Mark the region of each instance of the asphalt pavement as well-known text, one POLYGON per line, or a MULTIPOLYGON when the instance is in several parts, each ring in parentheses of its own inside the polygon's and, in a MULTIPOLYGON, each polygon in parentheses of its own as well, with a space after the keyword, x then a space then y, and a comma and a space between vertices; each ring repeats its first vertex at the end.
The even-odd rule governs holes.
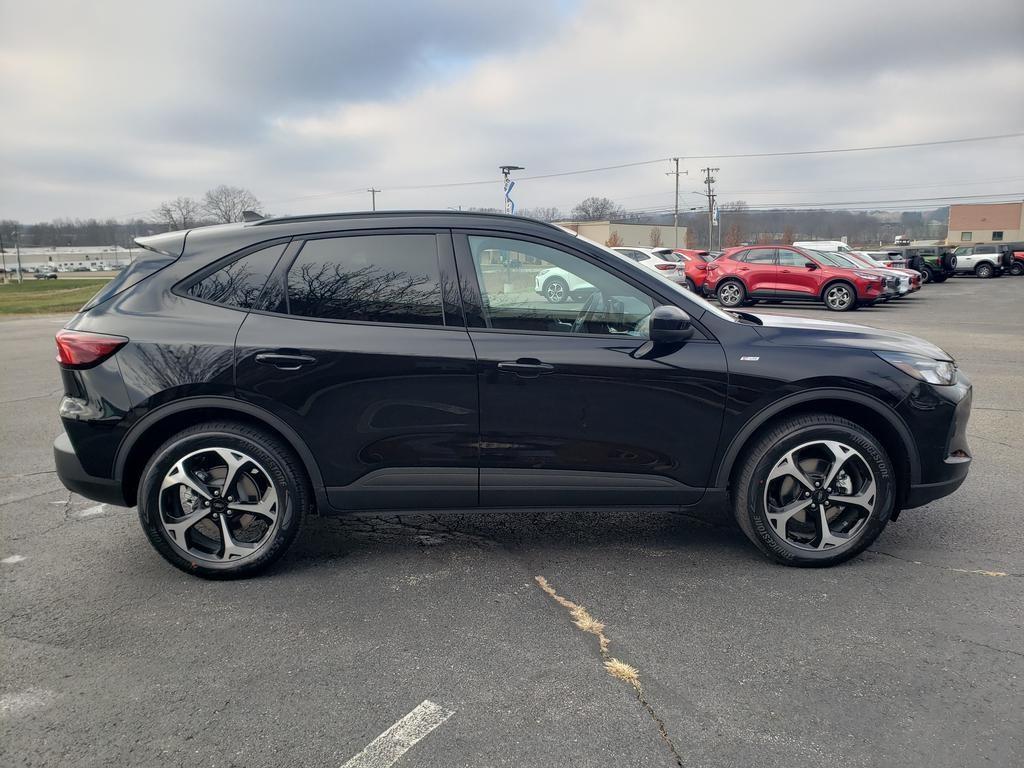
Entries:
POLYGON ((7 766, 543 766, 1010 766, 1024 763, 1024 373, 1024 278, 989 279, 957 278, 892 304, 842 315, 801 307, 757 307, 766 311, 843 320, 915 333, 951 351, 974 382, 974 409, 968 432, 975 460, 969 479, 955 495, 902 515, 862 557, 829 570, 796 570, 770 564, 723 517, 625 513, 464 515, 414 514, 355 520, 310 520, 290 553, 264 578, 224 583, 204 582, 171 568, 150 549, 133 510, 101 505, 65 492, 52 471, 51 442, 60 429, 56 412, 61 390, 51 338, 62 318, 0 320, 0 641, 0 764, 7 766), (597 635, 575 626, 567 600, 604 625, 605 654, 597 635), (604 664, 613 658, 635 668, 611 675, 604 664), (540 588, 541 575, 560 600, 540 588))

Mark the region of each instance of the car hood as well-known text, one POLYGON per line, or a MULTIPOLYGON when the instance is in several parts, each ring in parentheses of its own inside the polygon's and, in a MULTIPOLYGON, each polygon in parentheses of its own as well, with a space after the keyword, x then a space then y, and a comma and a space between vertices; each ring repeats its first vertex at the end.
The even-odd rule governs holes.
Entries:
POLYGON ((908 334, 847 323, 778 315, 747 313, 755 315, 762 325, 754 327, 759 335, 769 342, 787 346, 842 347, 872 350, 908 352, 940 360, 954 360, 949 354, 932 343, 908 334))

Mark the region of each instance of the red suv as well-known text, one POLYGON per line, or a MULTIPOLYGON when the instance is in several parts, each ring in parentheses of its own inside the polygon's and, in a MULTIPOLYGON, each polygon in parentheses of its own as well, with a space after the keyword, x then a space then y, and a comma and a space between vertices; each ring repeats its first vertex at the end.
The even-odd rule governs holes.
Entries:
POLYGON ((729 249, 719 258, 707 265, 707 277, 703 293, 716 296, 723 307, 732 308, 762 300, 823 302, 828 310, 845 311, 886 298, 894 288, 892 278, 877 270, 845 268, 837 265, 825 254, 790 246, 748 246, 729 249))
POLYGON ((712 258, 707 250, 687 249, 655 249, 655 253, 665 259, 675 261, 683 267, 685 274, 685 285, 692 292, 701 293, 707 277, 707 267, 712 258))

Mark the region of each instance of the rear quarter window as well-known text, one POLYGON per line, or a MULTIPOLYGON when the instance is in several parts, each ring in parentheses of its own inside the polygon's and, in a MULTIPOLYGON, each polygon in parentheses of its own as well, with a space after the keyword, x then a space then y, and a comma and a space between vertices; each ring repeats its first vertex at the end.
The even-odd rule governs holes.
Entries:
POLYGON ((188 284, 184 291, 189 297, 205 301, 242 309, 252 309, 256 304, 267 281, 284 251, 287 243, 278 243, 247 254, 192 283, 188 284))

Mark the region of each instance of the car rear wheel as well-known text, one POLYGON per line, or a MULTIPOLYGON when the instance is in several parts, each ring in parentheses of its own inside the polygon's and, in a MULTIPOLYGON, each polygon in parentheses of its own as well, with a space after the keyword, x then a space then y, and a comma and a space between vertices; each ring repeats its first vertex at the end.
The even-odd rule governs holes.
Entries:
POLYGON ((697 288, 693 280, 688 277, 685 281, 685 285, 686 289, 693 293, 697 293, 697 288))
POLYGON ((994 277, 994 269, 991 264, 985 263, 981 263, 976 266, 974 272, 978 278, 987 279, 994 277))
POLYGON ((307 478, 300 463, 288 446, 266 431, 239 423, 222 422, 199 424, 176 434, 159 448, 145 468, 140 482, 138 514, 152 546, 174 567, 205 578, 220 579, 252 576, 266 569, 284 553, 296 537, 303 517, 312 506, 307 478))
POLYGON ((554 277, 545 282, 543 288, 543 292, 546 299, 551 303, 563 303, 569 299, 569 288, 567 283, 560 278, 554 277))
POLYGON ((922 268, 921 273, 921 280, 923 284, 926 284, 934 281, 935 279, 934 274, 931 269, 932 268, 926 266, 922 268))
POLYGON ((746 301, 746 290, 742 283, 736 280, 728 280, 719 285, 717 292, 717 299, 722 306, 732 308, 740 306, 746 301))
POLYGON ((896 484, 893 466, 884 448, 871 434, 849 420, 827 414, 809 414, 786 419, 765 432, 746 453, 734 485, 734 513, 741 530, 763 552, 776 561, 790 566, 815 567, 834 565, 857 555, 876 539, 890 519, 894 506, 896 484))
POLYGON ((1015 259, 1009 270, 1010 274, 1014 276, 1019 276, 1024 275, 1024 263, 1015 259))
POLYGON ((857 306, 856 290, 850 284, 843 282, 838 282, 832 284, 827 287, 823 295, 823 300, 827 309, 834 311, 849 311, 853 309, 857 306))

